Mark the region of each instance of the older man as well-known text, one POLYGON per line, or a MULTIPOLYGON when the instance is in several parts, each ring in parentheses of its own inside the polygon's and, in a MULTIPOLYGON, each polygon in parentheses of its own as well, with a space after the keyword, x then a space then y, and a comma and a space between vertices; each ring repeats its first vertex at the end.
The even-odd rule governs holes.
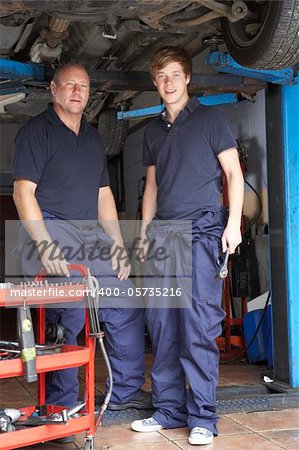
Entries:
MULTIPOLYGON (((74 274, 69 274, 68 263, 83 263, 98 277, 101 287, 118 287, 119 298, 109 298, 100 310, 100 319, 103 323, 113 375, 114 385, 110 406, 120 409, 132 406, 142 408, 150 405, 150 399, 140 389, 144 382, 144 320, 143 309, 138 307, 134 298, 128 298, 127 290, 133 286, 128 279, 130 267, 125 258, 117 258, 116 248, 122 248, 123 244, 114 199, 109 183, 104 146, 96 129, 87 123, 83 115, 89 97, 90 81, 87 71, 80 65, 70 64, 58 68, 51 83, 53 102, 46 111, 31 119, 20 129, 15 142, 14 171, 14 200, 20 217, 26 230, 20 233, 19 248, 25 277, 34 277, 43 265, 49 275, 57 275, 73 279, 74 274), (100 253, 94 253, 104 246, 111 248, 111 260, 100 258, 100 253), (32 253, 33 242, 37 252, 32 253)), ((72 407, 76 403, 78 395, 77 369, 71 369, 53 372, 47 379, 47 403, 72 407)), ((47 320, 57 322, 64 326, 66 344, 76 344, 76 339, 84 324, 84 309, 74 305, 65 304, 47 309, 47 320)))

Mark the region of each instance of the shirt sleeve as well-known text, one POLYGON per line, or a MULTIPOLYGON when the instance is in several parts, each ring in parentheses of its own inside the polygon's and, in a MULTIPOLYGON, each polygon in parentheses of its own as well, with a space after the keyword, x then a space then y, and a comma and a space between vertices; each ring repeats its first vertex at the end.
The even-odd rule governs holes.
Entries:
POLYGON ((100 187, 110 186, 110 179, 107 167, 107 163, 105 160, 105 164, 102 173, 101 178, 100 187))
POLYGON ((148 166, 155 165, 155 160, 154 162, 153 156, 150 149, 148 133, 147 130, 145 130, 143 144, 143 164, 144 166, 148 166))
POLYGON ((105 149, 105 147, 101 136, 97 132, 97 137, 99 141, 100 150, 101 154, 101 163, 102 169, 100 179, 100 187, 110 186, 110 178, 107 165, 107 159, 105 149))
POLYGON ((217 157, 221 152, 230 148, 234 148, 237 144, 233 133, 231 127, 228 122, 226 118, 222 112, 214 109, 214 113, 212 117, 212 122, 210 130, 210 140, 211 146, 217 157))
POLYGON ((33 127, 27 123, 19 130, 16 136, 14 146, 13 171, 13 178, 15 179, 19 178, 26 179, 38 184, 42 176, 47 160, 47 152, 46 139, 42 135, 38 127, 33 127))

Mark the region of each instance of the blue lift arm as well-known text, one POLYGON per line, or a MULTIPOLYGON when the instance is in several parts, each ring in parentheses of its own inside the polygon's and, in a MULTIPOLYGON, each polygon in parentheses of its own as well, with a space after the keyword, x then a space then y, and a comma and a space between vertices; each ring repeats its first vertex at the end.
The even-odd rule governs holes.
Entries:
POLYGON ((44 81, 44 66, 41 64, 28 63, 24 63, 16 61, 3 58, 0 58, 0 78, 10 80, 25 80, 32 79, 38 81, 44 81))
MULTIPOLYGON (((117 113, 117 118, 121 120, 128 119, 133 119, 135 118, 155 116, 161 113, 164 108, 164 104, 160 104, 162 105, 158 105, 150 107, 132 110, 126 111, 121 111, 117 113)), ((238 98, 237 94, 224 93, 222 94, 211 95, 201 96, 197 96, 201 104, 210 106, 211 105, 218 105, 223 104, 234 103, 238 102, 238 98)))
POLYGON ((214 51, 209 54, 207 60, 207 64, 213 66, 217 72, 237 75, 249 78, 252 78, 276 84, 283 85, 291 85, 295 84, 294 77, 294 72, 291 68, 280 70, 261 70, 251 69, 244 67, 240 65, 231 57, 229 53, 225 52, 214 51))
MULTIPOLYGON (((273 70, 257 70, 245 68, 234 61, 232 57, 226 52, 212 51, 207 60, 207 64, 213 66, 217 72, 240 76, 241 77, 252 78, 280 85, 286 86, 295 84, 294 77, 294 73, 293 68, 275 71, 273 70)), ((140 109, 125 111, 118 112, 118 119, 123 120, 144 117, 154 116, 160 114, 164 107, 164 104, 140 109)), ((237 94, 227 93, 222 94, 198 96, 200 103, 208 106, 232 103, 236 103, 243 100, 238 97, 237 94)))

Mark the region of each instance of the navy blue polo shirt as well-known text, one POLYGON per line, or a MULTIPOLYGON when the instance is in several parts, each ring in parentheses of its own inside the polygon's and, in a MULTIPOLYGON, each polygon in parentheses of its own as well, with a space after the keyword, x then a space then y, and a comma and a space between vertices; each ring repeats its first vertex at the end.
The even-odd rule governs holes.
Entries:
POLYGON ((156 165, 156 179, 158 190, 156 219, 197 219, 203 211, 214 209, 220 206, 221 169, 217 156, 223 151, 236 146, 236 142, 231 130, 223 114, 216 109, 202 106, 194 96, 180 113, 172 125, 166 118, 165 111, 151 122, 145 131, 144 140, 143 162, 145 166, 156 165))
POLYGON ((14 179, 20 178, 30 180, 37 184, 36 197, 40 208, 62 219, 98 219, 98 191, 100 187, 109 185, 109 176, 107 170, 106 156, 103 143, 96 129, 87 123, 83 116, 78 136, 63 123, 50 104, 47 110, 28 121, 19 131, 15 140, 15 151, 13 165, 14 179))

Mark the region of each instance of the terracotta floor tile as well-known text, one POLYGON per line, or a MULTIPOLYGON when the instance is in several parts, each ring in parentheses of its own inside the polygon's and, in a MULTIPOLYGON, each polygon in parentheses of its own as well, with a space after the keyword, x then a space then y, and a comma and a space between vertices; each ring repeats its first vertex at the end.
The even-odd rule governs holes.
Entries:
POLYGON ((35 399, 33 395, 24 388, 17 379, 10 378, 8 379, 0 379, 0 405, 3 407, 12 407, 17 408, 30 405, 35 403, 35 399))
MULTIPOLYGON (((178 450, 178 447, 174 444, 170 442, 164 442, 162 443, 139 444, 135 445, 130 443, 127 447, 126 445, 109 446, 109 449, 116 450, 178 450)), ((95 450, 103 450, 106 448, 104 447, 96 447, 95 450)))
POLYGON ((103 383, 96 383, 95 386, 96 391, 99 393, 103 393, 105 391, 105 387, 103 383))
POLYGON ((299 448, 299 429, 295 430, 280 431, 274 432, 264 432, 260 434, 275 444, 279 445, 288 450, 298 450, 299 448))
MULTIPOLYGON (((46 442, 42 444, 36 444, 33 446, 31 446, 23 447, 24 450, 62 450, 77 450, 82 447, 79 447, 75 444, 65 444, 63 445, 59 444, 55 444, 51 442, 46 443, 46 442)), ((99 447, 97 448, 102 450, 101 447, 99 447)))
POLYGON ((0 380, 0 392, 3 390, 10 389, 14 389, 19 386, 19 382, 17 378, 5 378, 0 380))
MULTIPOLYGON (((213 443, 202 447, 206 450, 278 450, 283 448, 268 441, 262 437, 258 435, 252 433, 247 435, 237 436, 230 436, 226 435, 215 438, 213 443)), ((202 448, 187 444, 189 442, 180 441, 176 441, 176 445, 183 450, 189 450, 197 448, 202 448)))
MULTIPOLYGON (((221 416, 218 427, 220 435, 215 440, 213 444, 203 447, 208 450, 273 450, 277 449, 294 450, 298 448, 299 408, 293 410, 261 412, 260 413, 236 414, 221 416), (257 432, 262 431, 259 435, 249 430, 257 432)), ((184 449, 193 450, 197 447, 187 445, 188 432, 187 428, 176 429, 144 434, 132 432, 128 424, 119 426, 114 425, 101 428, 97 433, 95 441, 95 450, 167 450, 184 449)), ((25 385, 21 378, 0 379, 0 404, 4 406, 3 401, 7 407, 22 407, 34 404, 33 400, 36 394, 36 384, 25 385)), ((266 371, 265 366, 248 365, 242 361, 240 364, 224 365, 220 366, 220 384, 225 386, 239 383, 243 385, 260 383, 262 373, 266 371)), ((96 362, 96 389, 99 393, 104 390, 104 386, 106 370, 103 359, 97 351, 96 362)), ((151 355, 146 355, 146 381, 143 387, 144 390, 151 390, 150 371, 152 360, 151 355)), ((64 450, 84 449, 85 432, 77 437, 77 444, 62 445, 64 450)), ((32 450, 55 450, 62 449, 62 446, 49 443, 25 448, 32 450)), ((80 367, 80 392, 84 391, 84 369, 80 367)))
POLYGON ((269 431, 289 429, 294 429, 299 428, 299 409, 290 409, 288 410, 277 411, 257 412, 250 413, 232 414, 226 416, 253 431, 269 431))
POLYGON ((123 446, 123 450, 125 448, 129 449, 131 447, 124 447, 126 445, 133 445, 166 443, 167 439, 163 436, 157 432, 149 433, 141 433, 135 432, 130 429, 129 424, 124 426, 113 426, 105 428, 105 426, 97 431, 97 439, 101 444, 103 446, 109 446, 106 448, 113 448, 116 446, 123 446))
POLYGON ((218 387, 219 386, 226 386, 231 385, 231 382, 229 380, 219 379, 218 387))
POLYGON ((172 441, 176 441, 182 439, 187 439, 189 434, 189 432, 188 428, 184 427, 185 428, 180 428, 164 430, 160 430, 159 433, 168 439, 172 441))
POLYGON ((151 391, 152 385, 151 387, 151 382, 150 380, 146 380, 146 381, 142 388, 144 391, 151 391))
POLYGON ((223 383, 232 385, 233 384, 237 384, 241 385, 246 384, 260 384, 262 379, 262 375, 268 371, 267 367, 264 365, 251 365, 245 362, 240 362, 233 364, 220 364, 219 375, 220 385, 223 383))
POLYGON ((244 434, 248 433, 248 430, 244 427, 240 425, 229 419, 229 417, 223 416, 221 416, 219 422, 217 426, 219 434, 220 435, 227 435, 244 434))
POLYGON ((235 386, 238 385, 249 386, 256 385, 260 385, 261 383, 261 379, 258 379, 254 376, 247 376, 246 379, 241 375, 237 376, 236 374, 236 376, 231 378, 232 379, 226 379, 226 378, 221 381, 225 383, 225 385, 235 386))
MULTIPOLYGON (((217 427, 218 427, 219 434, 222 438, 223 435, 233 435, 248 434, 248 429, 238 424, 231 420, 227 417, 221 416, 217 427)), ((178 429, 162 430, 158 432, 171 441, 175 441, 188 438, 189 432, 188 428, 176 428, 178 429)))
MULTIPOLYGON (((119 426, 114 426, 107 428, 102 428, 97 431, 94 443, 94 450, 174 450, 179 448, 170 443, 167 439, 157 433, 149 433, 143 434, 134 432, 127 427, 119 426)), ((60 449, 67 450, 84 449, 85 439, 85 433, 82 433, 76 437, 76 444, 61 445, 50 443, 44 443, 44 444, 27 447, 25 448, 29 450, 56 450, 60 449)))

